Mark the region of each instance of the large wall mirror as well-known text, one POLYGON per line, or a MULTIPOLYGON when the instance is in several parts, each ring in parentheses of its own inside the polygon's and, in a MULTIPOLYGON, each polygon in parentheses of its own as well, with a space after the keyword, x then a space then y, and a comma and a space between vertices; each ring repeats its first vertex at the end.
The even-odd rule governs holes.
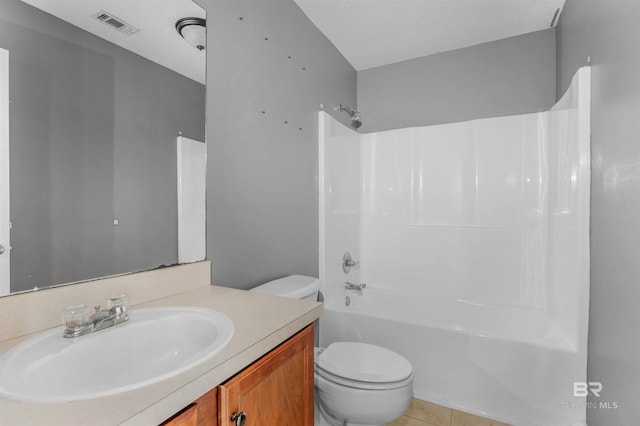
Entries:
POLYGON ((148 269, 204 258, 205 78, 206 51, 202 38, 205 10, 189 0, 2 0, 0 11, 0 81, 0 211, 0 252, 0 295, 148 269), (180 239, 180 246, 196 243, 195 257, 179 258, 179 234, 186 230, 196 237, 180 239), (175 23, 185 17, 200 18, 188 23, 180 36, 175 23))

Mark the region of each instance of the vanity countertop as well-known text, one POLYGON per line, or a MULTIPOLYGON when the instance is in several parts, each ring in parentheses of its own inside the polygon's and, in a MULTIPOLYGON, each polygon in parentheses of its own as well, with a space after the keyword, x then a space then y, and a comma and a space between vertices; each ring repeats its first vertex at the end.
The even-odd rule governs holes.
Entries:
MULTIPOLYGON (((120 394, 89 400, 55 404, 41 404, 18 402, 0 398, 0 425, 105 425, 156 425, 170 417, 208 391, 226 380, 271 350, 319 317, 323 311, 320 303, 291 299, 216 286, 205 286, 134 306, 130 308, 161 306, 195 306, 212 308, 227 314, 234 321, 235 331, 232 339, 222 351, 211 359, 187 371, 156 384, 120 394)), ((30 336, 0 342, 0 353, 4 352, 30 336)))

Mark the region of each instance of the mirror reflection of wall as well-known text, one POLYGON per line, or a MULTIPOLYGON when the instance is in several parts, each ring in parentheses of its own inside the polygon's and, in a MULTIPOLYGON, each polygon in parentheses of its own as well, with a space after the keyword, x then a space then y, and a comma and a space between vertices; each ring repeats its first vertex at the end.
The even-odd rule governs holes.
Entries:
POLYGON ((15 292, 123 273, 150 269, 178 262, 176 137, 181 135, 204 142, 205 120, 204 52, 189 45, 176 31, 174 23, 184 16, 204 16, 204 11, 189 0, 143 0, 134 2, 81 0, 24 0, 35 7, 18 0, 3 0, 0 10, 0 47, 9 51, 10 197, 10 291, 15 292), (140 32, 129 36, 90 16, 103 9, 135 26, 140 32), (113 44, 132 43, 138 54, 113 44), (48 7, 61 19, 43 11, 48 7), (164 26, 163 33, 156 33, 159 23, 164 26), (153 4, 154 14, 147 13, 153 4), (99 37, 78 27, 95 32, 99 37))

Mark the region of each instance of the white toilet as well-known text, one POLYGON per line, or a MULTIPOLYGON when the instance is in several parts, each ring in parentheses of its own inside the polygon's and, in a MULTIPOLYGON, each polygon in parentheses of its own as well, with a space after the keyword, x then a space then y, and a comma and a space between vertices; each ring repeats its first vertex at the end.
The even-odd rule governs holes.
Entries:
MULTIPOLYGON (((409 406, 412 398, 413 382, 412 366, 404 357, 390 350, 378 346, 356 342, 335 342, 324 348, 315 348, 314 378, 315 390, 316 426, 338 426, 351 425, 374 426, 383 425, 400 417, 409 406)), ((260 285, 250 291, 308 300, 317 300, 319 282, 316 278, 298 275, 292 275, 260 285)))

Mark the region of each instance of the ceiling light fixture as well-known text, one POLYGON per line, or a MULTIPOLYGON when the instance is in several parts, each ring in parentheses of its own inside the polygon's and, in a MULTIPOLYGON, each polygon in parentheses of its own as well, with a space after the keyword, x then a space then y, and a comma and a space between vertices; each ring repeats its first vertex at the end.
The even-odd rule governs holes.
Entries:
POLYGON ((187 42, 187 43, 201 51, 205 49, 206 43, 206 23, 205 19, 193 17, 188 17, 186 18, 182 18, 177 21, 175 25, 177 31, 187 42))

